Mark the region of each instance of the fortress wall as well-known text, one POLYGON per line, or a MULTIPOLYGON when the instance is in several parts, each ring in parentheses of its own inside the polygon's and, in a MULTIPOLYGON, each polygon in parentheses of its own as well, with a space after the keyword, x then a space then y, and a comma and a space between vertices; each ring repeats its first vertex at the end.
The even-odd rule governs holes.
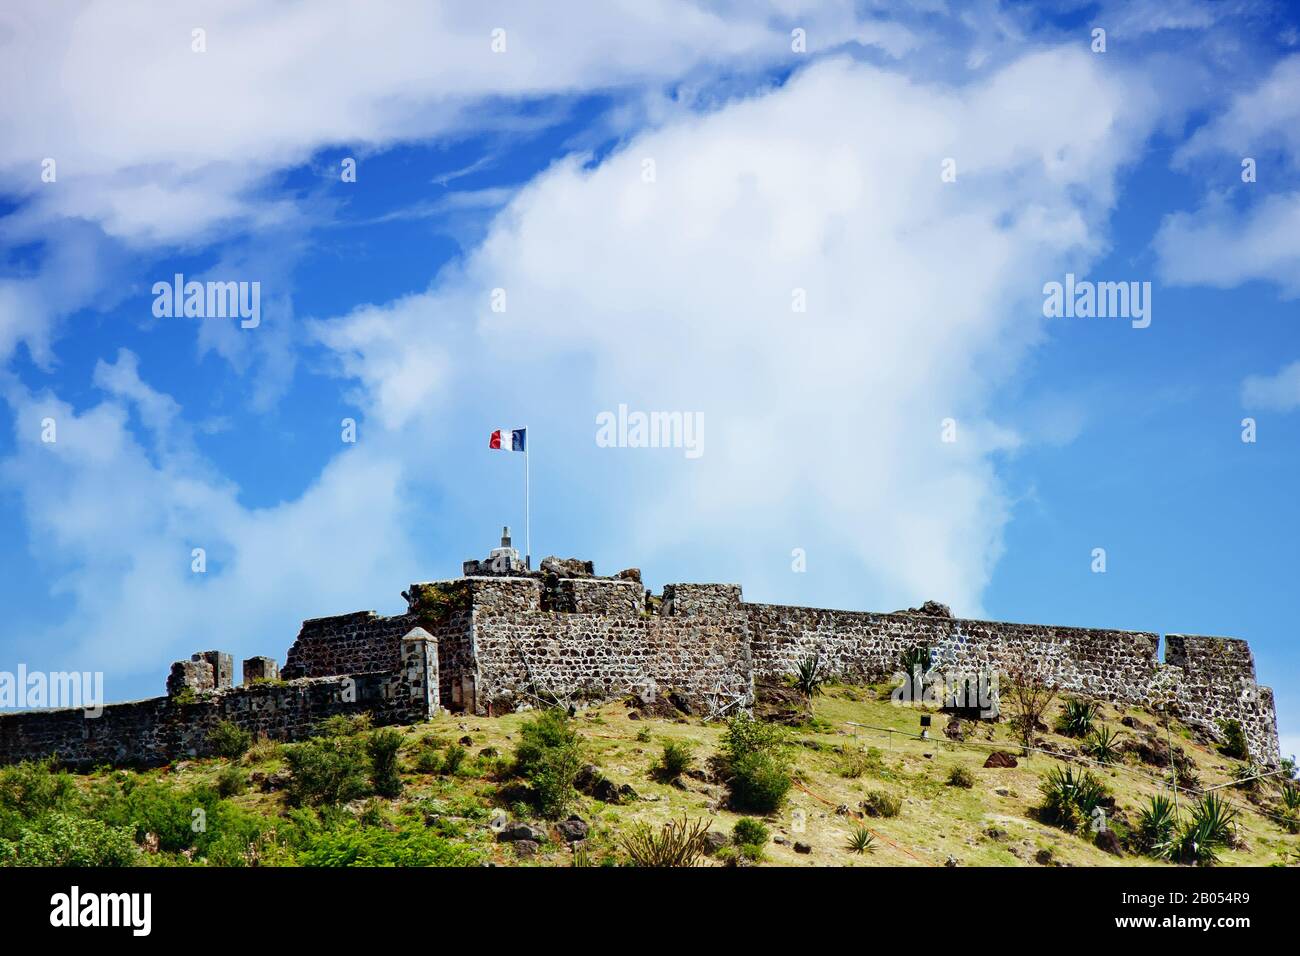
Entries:
POLYGON ((0 758, 7 762, 55 757, 64 765, 87 768, 102 764, 122 766, 158 766, 175 759, 211 755, 206 736, 222 719, 274 740, 294 740, 308 736, 319 721, 336 714, 372 712, 377 723, 399 722, 406 712, 385 703, 382 693, 391 675, 355 675, 355 699, 349 700, 344 688, 347 677, 306 678, 286 684, 262 684, 205 696, 187 704, 171 696, 106 706, 99 717, 87 717, 81 709, 33 711, 0 716, 0 758))
POLYGON ((377 725, 425 721, 435 711, 438 670, 436 642, 424 639, 401 641, 399 668, 394 672, 343 675, 263 683, 197 695, 191 700, 170 696, 106 706, 98 716, 87 716, 83 709, 31 711, 0 716, 0 762, 54 757, 63 765, 84 768, 100 765, 157 766, 181 758, 212 756, 207 736, 217 724, 227 720, 255 735, 274 740, 293 741, 312 736, 321 721, 331 716, 367 713, 377 725))
POLYGON ((1253 655, 1246 641, 1239 639, 1170 634, 1166 638, 1165 663, 1179 669, 1181 680, 1173 695, 1174 711, 1185 721, 1219 736, 1221 720, 1236 719, 1241 723, 1253 754, 1264 763, 1275 765, 1279 758, 1275 705, 1272 689, 1257 685, 1253 655))
POLYGON ((643 611, 645 590, 639 581, 573 578, 559 580, 560 610, 576 613, 607 614, 636 617, 643 611))
POLYGON ((1238 639, 1167 635, 1165 663, 1158 662, 1159 635, 1151 633, 993 622, 902 614, 881 614, 744 603, 749 619, 756 677, 776 677, 793 673, 798 662, 819 650, 827 671, 847 680, 881 681, 900 671, 903 652, 919 645, 928 645, 939 668, 963 671, 997 670, 1001 673, 1025 659, 1046 662, 1049 676, 1062 690, 1129 705, 1152 707, 1171 700, 1174 713, 1185 722, 1218 738, 1220 721, 1230 718, 1241 721, 1255 759, 1273 767, 1279 758, 1273 691, 1256 685, 1253 659, 1247 643, 1238 639))
POLYGON ((798 661, 818 651, 830 672, 847 679, 880 681, 900 671, 903 653, 921 644, 931 647, 935 663, 942 669, 972 671, 994 669, 1003 672, 1026 658, 1046 662, 1051 677, 1064 689, 1136 704, 1150 703, 1157 667, 1158 634, 1032 625, 901 614, 878 614, 745 603, 750 620, 756 670, 760 676, 776 676, 793 672, 798 661))
POLYGON ((697 705, 707 708, 715 698, 752 700, 752 673, 745 615, 734 612, 708 619, 676 619, 655 617, 563 613, 476 615, 474 637, 477 665, 478 711, 497 714, 514 710, 517 705, 537 704, 534 694, 596 699, 675 688, 697 705))
POLYGON ((675 583, 665 585, 663 591, 663 615, 668 616, 680 616, 718 614, 739 610, 741 606, 741 586, 732 584, 675 583))
POLYGON ((385 671, 395 671, 399 666, 399 639, 420 622, 411 613, 387 617, 367 611, 304 621, 296 640, 289 650, 282 676, 287 679, 385 671))

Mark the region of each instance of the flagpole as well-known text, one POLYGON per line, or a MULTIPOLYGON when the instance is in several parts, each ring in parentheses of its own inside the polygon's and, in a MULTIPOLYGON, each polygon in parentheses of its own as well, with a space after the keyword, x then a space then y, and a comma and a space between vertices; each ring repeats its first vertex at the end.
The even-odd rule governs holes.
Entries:
POLYGON ((525 426, 525 456, 526 478, 526 550, 525 563, 526 569, 531 570, 531 542, 530 499, 530 468, 529 459, 531 440, 528 435, 528 426, 525 426))

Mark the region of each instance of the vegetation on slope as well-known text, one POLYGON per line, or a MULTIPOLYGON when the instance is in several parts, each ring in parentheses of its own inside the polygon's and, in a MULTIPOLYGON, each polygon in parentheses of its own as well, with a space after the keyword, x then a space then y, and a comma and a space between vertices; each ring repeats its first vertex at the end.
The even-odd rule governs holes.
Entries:
POLYGON ((1300 789, 1279 777, 1250 780, 1259 770, 1180 726, 1139 710, 1056 700, 1024 755, 1019 728, 966 722, 961 742, 941 735, 946 716, 934 714, 935 737, 919 740, 919 711, 890 704, 889 688, 819 684, 808 723, 788 728, 742 718, 707 722, 691 716, 657 717, 614 702, 569 716, 560 710, 487 719, 446 714, 418 727, 372 729, 364 719, 327 721, 317 738, 294 746, 243 740, 223 729, 223 758, 180 762, 146 773, 108 768, 74 776, 42 763, 0 768, 0 862, 11 865, 413 865, 873 865, 1266 865, 1299 863, 1300 789), (994 751, 1015 757, 1016 766, 984 766, 994 751), (1168 789, 1170 756, 1181 790, 1168 789), (1110 836, 1096 836, 1099 818, 1110 836))

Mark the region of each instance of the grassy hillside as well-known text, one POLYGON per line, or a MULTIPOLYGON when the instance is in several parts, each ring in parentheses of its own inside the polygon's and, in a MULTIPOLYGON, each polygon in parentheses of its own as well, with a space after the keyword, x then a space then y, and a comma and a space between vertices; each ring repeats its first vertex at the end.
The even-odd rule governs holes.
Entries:
MULTIPOLYGON (((38 767, 7 768, 0 777, 0 861, 15 863, 287 865, 384 864, 612 865, 629 861, 624 839, 644 825, 653 833, 673 820, 706 821, 711 831, 729 836, 742 816, 730 808, 728 787, 713 759, 723 747, 726 724, 682 716, 653 717, 611 702, 561 722, 576 732, 581 753, 542 767, 530 786, 518 778, 515 754, 534 713, 488 719, 446 714, 426 724, 396 729, 385 746, 397 749, 395 772, 375 780, 374 757, 383 765, 383 733, 336 723, 330 737, 304 751, 260 741, 234 759, 187 761, 147 773, 109 769, 67 776, 38 767), (558 818, 575 814, 590 826, 584 842, 572 845, 539 810, 539 791, 553 769, 565 778, 584 763, 599 769, 579 776, 584 788, 558 818), (690 750, 689 768, 674 781, 658 766, 669 743, 690 750), (536 826, 537 843, 498 842, 501 826, 521 822, 536 826)), ((944 739, 945 716, 935 714, 932 740, 918 740, 919 711, 892 706, 885 687, 831 686, 813 701, 813 718, 783 732, 793 782, 779 810, 757 817, 769 831, 759 850, 726 850, 702 862, 800 866, 911 866, 1168 865, 1125 848, 1121 857, 1098 848, 1086 828, 1073 833, 1039 820, 1040 784, 1052 769, 1081 765, 1047 755, 1022 756, 1007 723, 971 725, 963 744, 944 739), (1017 756, 1018 767, 984 768, 986 757, 996 749, 1017 756), (873 846, 861 855, 850 850, 851 836, 866 826, 873 846)), ((1138 741, 1156 739, 1168 753, 1163 723, 1151 714, 1105 706, 1096 720, 1132 751, 1115 765, 1092 769, 1113 798, 1108 824, 1123 838, 1150 796, 1168 792, 1138 741)), ((1236 810, 1234 844, 1218 853, 1220 865, 1272 865, 1300 860, 1278 780, 1221 791, 1236 810)), ((1172 743, 1184 753, 1183 780, 1204 788, 1230 782, 1244 767, 1174 723, 1172 743)), ((1081 741, 1047 729, 1040 734, 1043 749, 1077 752, 1081 741)), ((1059 701, 1044 723, 1051 726, 1062 708, 1059 701)), ((1183 813, 1194 800, 1184 792, 1179 798, 1183 813)))

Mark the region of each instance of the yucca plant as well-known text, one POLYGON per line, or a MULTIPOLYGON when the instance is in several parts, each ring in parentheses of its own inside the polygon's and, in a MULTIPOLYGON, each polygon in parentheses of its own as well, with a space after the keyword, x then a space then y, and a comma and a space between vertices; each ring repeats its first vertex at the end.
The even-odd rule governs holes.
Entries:
POLYGON ((1095 702, 1071 699, 1065 702, 1063 713, 1057 723, 1057 729, 1065 735, 1078 738, 1085 738, 1092 732, 1094 719, 1098 716, 1099 708, 1095 702))
POLYGON ((1187 823, 1179 834, 1176 843, 1177 857, 1184 862, 1200 865, 1212 865, 1218 861, 1218 850, 1230 845, 1232 838, 1232 825, 1237 813, 1225 799, 1214 793, 1204 795, 1193 808, 1187 823))
POLYGON ((1300 833, 1300 786, 1288 781, 1282 785, 1280 796, 1281 804, 1278 822, 1288 833, 1300 833))
POLYGON ((793 681, 794 686, 809 700, 822 692, 824 677, 819 651, 804 658, 797 663, 793 681))
POLYGON ((852 832, 848 840, 847 849, 858 855, 874 852, 875 846, 875 837, 866 826, 857 826, 852 832))
POLYGON ((1082 770, 1076 774, 1074 766, 1053 768, 1039 785, 1044 799, 1039 808, 1041 817, 1044 821, 1071 831, 1086 823, 1094 811, 1107 797, 1107 791, 1101 782, 1088 770, 1082 770))
POLYGON ((1253 792, 1258 791, 1260 782, 1259 776, 1262 772, 1261 768, 1251 763, 1246 763, 1236 768, 1233 772, 1233 777, 1236 787, 1243 790, 1253 792))
POLYGON ((684 815, 680 821, 672 821, 657 830, 643 824, 622 837, 621 845, 630 858, 632 865, 642 867, 689 867, 697 865, 706 852, 705 838, 711 822, 701 819, 690 821, 684 815))
POLYGON ((1119 734, 1107 727, 1101 726, 1088 735, 1083 747, 1084 752, 1100 763, 1107 764, 1118 762, 1122 754, 1118 746, 1119 734))
POLYGON ((1162 794, 1151 797, 1147 806, 1140 810, 1134 837, 1139 849, 1143 852, 1159 858, 1168 858, 1173 851, 1173 840, 1177 830, 1178 822, 1175 805, 1172 799, 1162 794))
POLYGON ((918 670, 923 674, 930 669, 932 653, 930 648, 926 645, 918 645, 907 650, 902 654, 901 663, 903 669, 909 676, 918 670))
POLYGON ((1281 793, 1281 799, 1283 807, 1290 811, 1300 812, 1300 786, 1289 782, 1283 785, 1281 793))

